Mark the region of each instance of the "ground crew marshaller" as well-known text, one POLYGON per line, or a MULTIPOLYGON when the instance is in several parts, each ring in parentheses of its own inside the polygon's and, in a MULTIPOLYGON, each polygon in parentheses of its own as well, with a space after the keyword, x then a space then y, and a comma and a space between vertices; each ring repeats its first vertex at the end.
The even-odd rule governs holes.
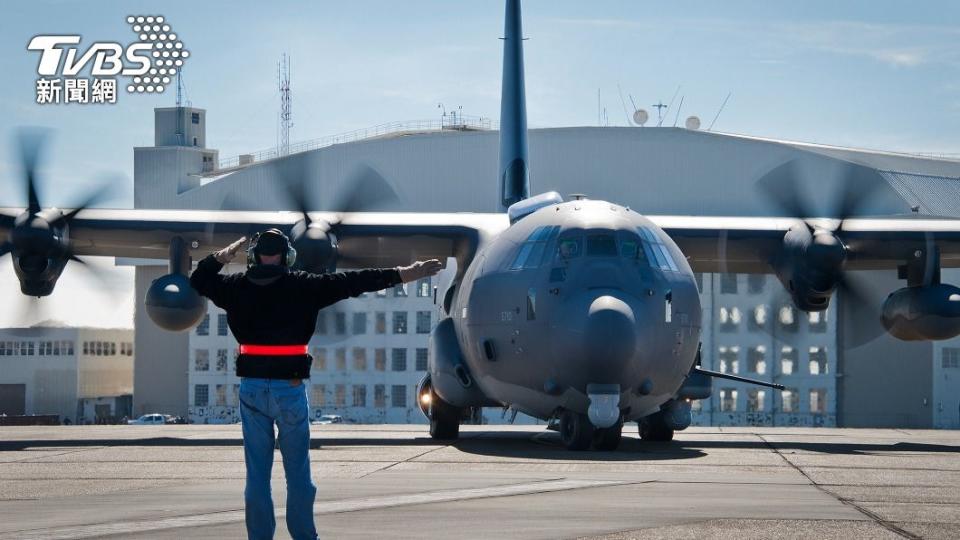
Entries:
POLYGON ((248 538, 257 540, 273 538, 276 526, 270 482, 275 444, 279 442, 287 488, 286 525, 294 540, 317 539, 313 515, 316 488, 312 482, 309 459, 310 438, 307 395, 303 379, 309 378, 312 359, 307 352, 307 344, 314 332, 318 311, 341 300, 434 275, 442 268, 439 260, 420 261, 405 267, 322 274, 291 270, 297 254, 287 237, 275 228, 255 236, 247 249, 247 272, 222 275, 219 271, 235 257, 247 238, 242 238, 225 248, 201 260, 190 278, 192 286, 201 294, 226 311, 229 327, 239 343, 236 371, 241 380, 239 396, 246 469, 245 516, 248 538), (278 427, 275 441, 274 424, 278 427))

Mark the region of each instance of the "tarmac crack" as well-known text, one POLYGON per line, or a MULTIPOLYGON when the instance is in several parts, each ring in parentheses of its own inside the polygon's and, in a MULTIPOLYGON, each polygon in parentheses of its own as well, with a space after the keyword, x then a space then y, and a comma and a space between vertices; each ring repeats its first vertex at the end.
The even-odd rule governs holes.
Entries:
POLYGON ((772 443, 765 438, 762 434, 756 433, 754 435, 764 442, 771 450, 782 459, 791 467, 809 481, 811 485, 821 492, 835 499, 842 504, 849 506, 870 519, 880 526, 900 536, 913 540, 922 540, 921 537, 907 531, 877 514, 861 506, 852 500, 843 498, 822 486, 805 472, 802 468, 793 462, 772 443))

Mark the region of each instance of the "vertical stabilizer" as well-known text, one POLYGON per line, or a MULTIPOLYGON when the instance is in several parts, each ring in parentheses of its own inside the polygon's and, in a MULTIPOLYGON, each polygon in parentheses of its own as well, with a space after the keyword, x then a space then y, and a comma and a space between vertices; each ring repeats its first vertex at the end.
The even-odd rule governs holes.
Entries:
POLYGON ((506 0, 501 105, 500 130, 499 172, 501 187, 501 210, 529 196, 527 136, 521 9, 521 0, 506 0))

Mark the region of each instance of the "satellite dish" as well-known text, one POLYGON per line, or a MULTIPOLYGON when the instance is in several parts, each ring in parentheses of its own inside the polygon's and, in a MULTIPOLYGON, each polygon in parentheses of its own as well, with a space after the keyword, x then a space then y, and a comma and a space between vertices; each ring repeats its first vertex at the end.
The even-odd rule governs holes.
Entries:
POLYGON ((639 109, 634 112, 633 117, 633 121, 638 125, 642 126, 646 123, 649 118, 647 111, 643 109, 639 109))
POLYGON ((686 129, 691 130, 698 130, 701 125, 700 119, 696 116, 691 116, 686 119, 685 124, 686 129))

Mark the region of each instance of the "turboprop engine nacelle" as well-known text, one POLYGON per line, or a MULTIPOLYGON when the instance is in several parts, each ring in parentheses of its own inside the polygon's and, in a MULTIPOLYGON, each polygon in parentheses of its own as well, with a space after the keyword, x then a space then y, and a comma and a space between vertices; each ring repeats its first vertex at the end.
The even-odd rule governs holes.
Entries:
POLYGON ((906 287, 891 293, 884 302, 882 310, 882 322, 888 333, 899 339, 908 341, 949 339, 960 335, 960 288, 946 284, 933 284, 925 286, 906 287))

